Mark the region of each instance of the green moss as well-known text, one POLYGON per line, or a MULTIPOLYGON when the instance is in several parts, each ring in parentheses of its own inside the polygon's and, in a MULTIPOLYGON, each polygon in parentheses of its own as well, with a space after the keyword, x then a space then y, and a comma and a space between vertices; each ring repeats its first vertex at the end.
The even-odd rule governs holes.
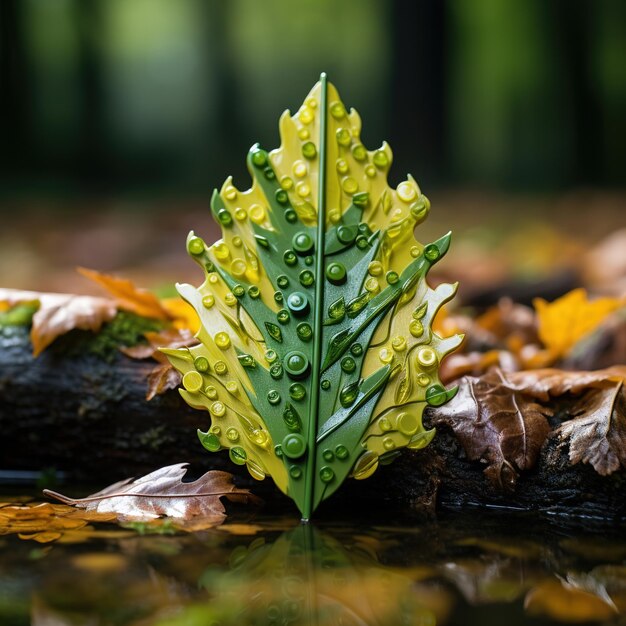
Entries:
POLYGON ((0 328, 11 326, 31 326, 33 316, 39 308, 39 304, 36 302, 30 302, 28 303, 19 304, 6 311, 0 313, 0 328))
POLYGON ((144 333, 161 330, 166 326, 163 322, 138 316, 132 313, 120 311, 112 321, 104 324, 99 332, 95 333, 90 331, 74 330, 57 339, 50 348, 54 352, 69 356, 76 356, 87 354, 97 356, 108 362, 113 361, 119 352, 119 348, 133 346, 145 343, 144 333))

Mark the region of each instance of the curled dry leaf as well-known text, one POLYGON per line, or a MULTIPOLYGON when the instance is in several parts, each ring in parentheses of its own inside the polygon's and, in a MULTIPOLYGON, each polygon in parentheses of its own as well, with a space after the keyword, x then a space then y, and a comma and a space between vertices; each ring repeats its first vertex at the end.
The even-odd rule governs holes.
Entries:
POLYGON ((177 388, 181 382, 181 377, 179 373, 169 364, 158 364, 148 373, 148 387, 146 393, 146 400, 150 401, 156 396, 164 393, 168 390, 177 388))
POLYGON ((31 331, 31 339, 34 357, 38 355, 58 337, 74 329, 90 330, 94 332, 98 331, 104 322, 112 320, 118 311, 114 300, 96 297, 67 294, 44 293, 6 289, 0 289, 0 302, 4 302, 12 306, 22 303, 33 302, 39 302, 39 307, 33 317, 31 331))
POLYGON ((446 425, 453 431, 470 460, 479 460, 487 464, 485 473, 496 487, 514 487, 518 471, 533 468, 542 446, 551 430, 547 418, 554 414, 554 397, 560 397, 560 409, 571 418, 559 426, 556 433, 563 445, 569 445, 569 458, 572 465, 579 462, 590 463, 599 474, 608 475, 626 465, 626 392, 623 385, 626 380, 626 366, 615 366, 606 370, 573 372, 551 369, 505 373, 500 370, 493 370, 479 378, 466 377, 459 381, 459 392, 449 403, 439 408, 429 410, 434 425, 446 425))
POLYGON ((574 405, 573 412, 579 416, 562 424, 558 430, 559 438, 569 444, 569 458, 572 465, 581 462, 591 464, 600 475, 606 476, 616 471, 622 466, 626 469, 626 393, 622 381, 611 387, 600 389, 584 396, 574 405))
POLYGON ((542 446, 550 430, 546 416, 549 412, 528 395, 512 388, 500 370, 493 370, 480 378, 466 377, 460 381, 458 394, 445 405, 430 412, 435 426, 444 424, 450 428, 462 445, 469 459, 473 461, 479 460, 487 464, 485 473, 495 487, 510 489, 515 487, 519 470, 529 469, 535 464, 542 446))
POLYGON ((152 358, 159 363, 148 374, 148 388, 145 399, 150 400, 157 395, 161 394, 170 389, 176 388, 181 383, 181 374, 172 366, 167 358, 159 349, 164 348, 174 349, 193 346, 199 343, 191 330, 187 329, 170 328, 160 332, 151 332, 144 334, 149 344, 122 348, 122 352, 131 358, 140 359, 152 358))
POLYGON ((187 464, 182 463, 164 467, 138 479, 127 479, 114 484, 101 491, 81 499, 74 499, 49 490, 44 490, 45 494, 61 501, 66 504, 101 513, 114 513, 119 521, 148 521, 163 517, 174 518, 177 523, 189 529, 206 528, 220 523, 227 517, 221 497, 225 497, 232 502, 257 504, 261 501, 247 490, 236 487, 233 483, 231 474, 220 471, 209 471, 195 481, 184 483, 182 479, 186 472, 187 464))
POLYGON ((567 394, 571 396, 566 413, 573 418, 566 421, 557 429, 557 435, 563 444, 569 445, 569 458, 572 465, 581 462, 591 464, 598 473, 605 476, 614 472, 622 466, 626 468, 626 394, 623 383, 626 379, 626 366, 618 365, 604 370, 573 372, 550 369, 521 372, 508 375, 508 382, 514 389, 530 394, 539 401, 546 403, 553 397, 567 394))
POLYGON ((103 287, 116 301, 119 308, 136 314, 142 317, 152 318, 169 321, 172 317, 154 294, 145 289, 136 287, 132 281, 102 273, 97 271, 79 267, 78 272, 103 287))

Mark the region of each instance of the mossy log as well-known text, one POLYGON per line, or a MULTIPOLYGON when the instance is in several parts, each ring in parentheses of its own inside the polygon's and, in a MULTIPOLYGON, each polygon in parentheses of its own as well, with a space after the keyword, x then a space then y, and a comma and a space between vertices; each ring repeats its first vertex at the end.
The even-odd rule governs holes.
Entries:
MULTIPOLYGON (((139 475, 171 463, 189 461, 194 474, 213 468, 228 470, 238 474, 240 482, 285 511, 292 503, 280 495, 270 480, 255 482, 241 468, 230 464, 226 455, 205 453, 196 436, 196 428, 207 429, 209 416, 186 406, 175 389, 146 402, 147 376, 155 362, 131 360, 120 353, 109 362, 93 354, 79 354, 50 349, 33 359, 26 327, 5 327, 0 332, 0 470, 41 470, 52 468, 67 474, 71 487, 79 481, 102 487, 124 477, 139 475)), ((372 507, 431 514, 438 508, 488 507, 525 511, 534 510, 580 520, 594 518, 612 523, 626 520, 626 490, 624 470, 603 478, 587 465, 570 466, 566 450, 550 435, 534 468, 521 473, 514 491, 504 493, 491 486, 480 463, 469 461, 452 433, 440 427, 432 443, 420 452, 406 452, 390 466, 381 467, 372 478, 364 481, 349 480, 339 492, 319 509, 320 517, 340 508, 364 511, 372 507)))

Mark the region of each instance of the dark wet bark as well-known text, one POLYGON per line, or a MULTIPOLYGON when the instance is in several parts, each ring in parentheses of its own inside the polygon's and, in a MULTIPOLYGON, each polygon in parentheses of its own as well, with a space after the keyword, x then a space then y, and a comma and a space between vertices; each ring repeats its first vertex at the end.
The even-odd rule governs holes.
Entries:
MULTIPOLYGON (((208 415, 188 407, 174 390, 146 403, 146 377, 154 363, 129 359, 120 354, 111 364, 95 356, 69 357, 50 349, 33 360, 26 329, 14 328, 0 333, 0 470, 41 470, 49 467, 67 473, 70 486, 80 481, 103 486, 119 479, 143 473, 174 462, 191 462, 193 475, 211 468, 228 469, 274 506, 289 508, 289 502, 278 493, 269 480, 259 483, 251 479, 243 468, 231 464, 224 453, 211 454, 203 450, 194 431, 208 428, 208 415)), ((323 518, 341 509, 361 511, 371 508, 430 515, 438 508, 492 507, 512 510, 540 510, 547 514, 610 521, 626 518, 626 481, 622 470, 609 477, 600 477, 589 465, 570 466, 566 452, 549 436, 534 469, 520 473, 515 491, 503 493, 493 488, 483 473, 483 464, 468 461, 453 434, 442 427, 426 450, 405 453, 391 465, 380 468, 368 481, 349 481, 332 499, 322 505, 318 514, 323 518)))

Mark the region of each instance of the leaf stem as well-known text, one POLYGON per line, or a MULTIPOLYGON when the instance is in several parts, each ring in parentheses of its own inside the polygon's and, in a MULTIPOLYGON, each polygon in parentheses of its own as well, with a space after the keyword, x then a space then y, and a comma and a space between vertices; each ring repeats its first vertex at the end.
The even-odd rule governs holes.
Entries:
POLYGON ((323 72, 320 77, 321 90, 320 95, 319 160, 317 225, 316 250, 315 283, 314 318, 314 335, 313 358, 311 378, 311 399, 309 406, 307 425, 308 429, 307 438, 307 469, 305 477, 305 500, 302 513, 303 521, 308 521, 313 510, 315 486, 317 417, 319 406, 319 390, 321 367, 323 320, 324 272, 325 235, 326 221, 326 150, 327 92, 327 75, 323 72))

